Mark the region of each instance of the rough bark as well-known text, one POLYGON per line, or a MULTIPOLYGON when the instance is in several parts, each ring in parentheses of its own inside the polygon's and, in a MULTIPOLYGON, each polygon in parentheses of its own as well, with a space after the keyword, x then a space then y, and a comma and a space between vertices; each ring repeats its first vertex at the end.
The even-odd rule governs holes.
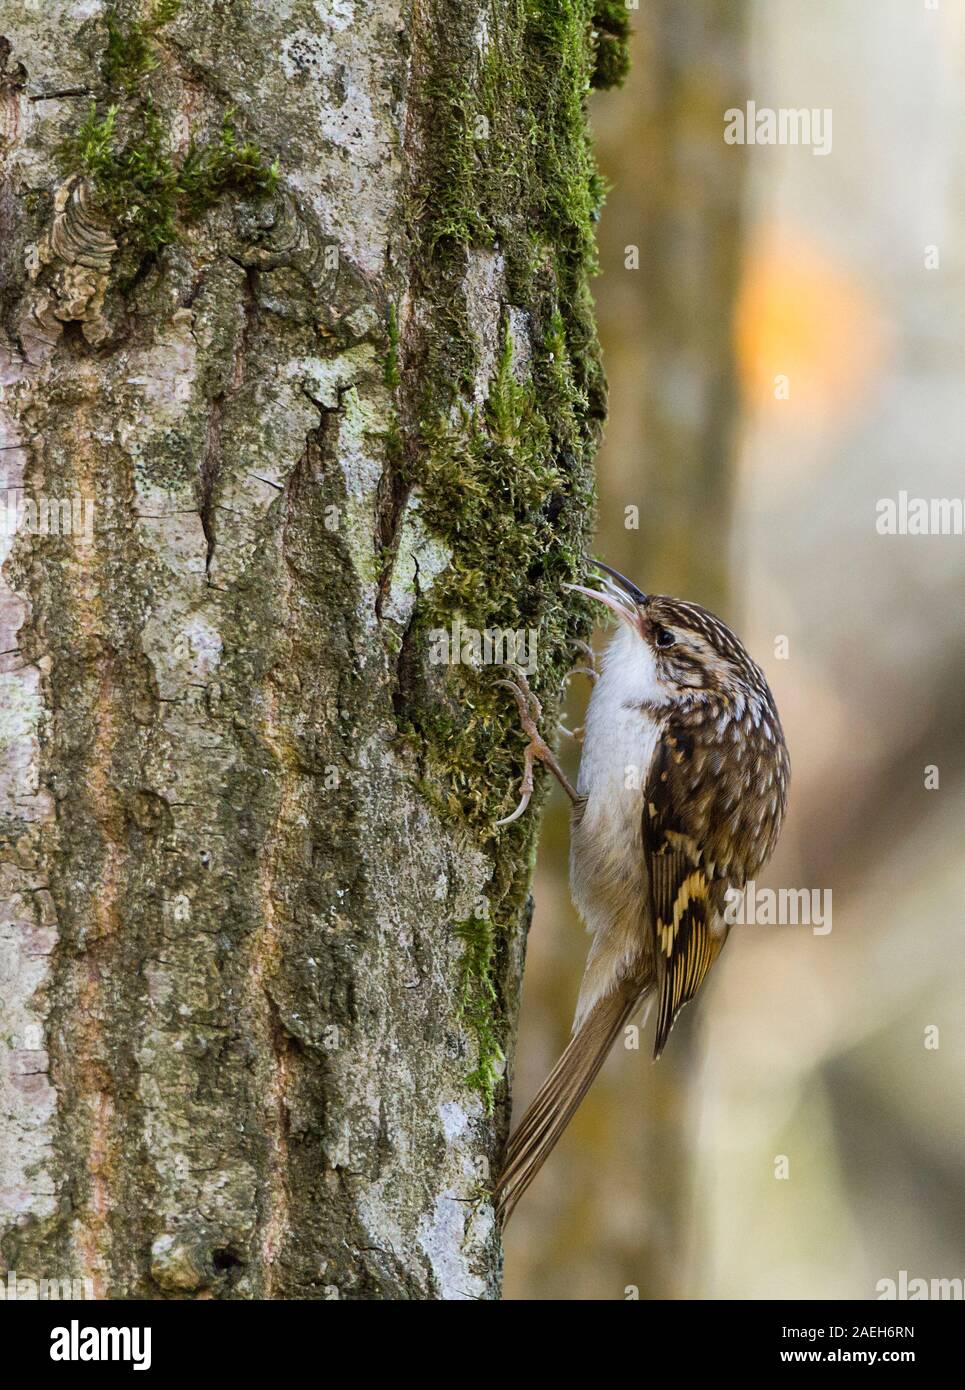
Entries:
POLYGON ((89 1278, 98 1297, 488 1298, 498 1294, 500 1254, 484 1182, 506 1128, 502 1057, 512 1049, 535 819, 495 832, 514 797, 522 750, 511 703, 487 666, 432 664, 432 631, 452 624, 539 630, 538 688, 553 706, 576 627, 558 587, 579 569, 591 502, 590 461, 604 405, 586 284, 599 194, 585 135, 584 100, 596 56, 619 69, 619 24, 594 30, 586 1, 276 0, 28 7, 2 0, 3 472, 7 492, 93 504, 93 533, 41 534, 27 522, 4 540, 0 581, 0 891, 0 1267, 24 1278, 89 1278))

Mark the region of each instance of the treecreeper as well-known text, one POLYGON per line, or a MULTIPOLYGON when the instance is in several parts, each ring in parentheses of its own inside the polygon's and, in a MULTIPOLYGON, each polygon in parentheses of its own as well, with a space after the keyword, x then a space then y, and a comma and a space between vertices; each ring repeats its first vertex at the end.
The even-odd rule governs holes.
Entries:
POLYGON ((716 616, 695 603, 644 592, 617 571, 599 563, 602 587, 566 586, 605 605, 618 619, 618 628, 605 653, 588 708, 577 786, 573 788, 539 730, 540 707, 522 674, 501 683, 513 690, 528 741, 520 804, 503 825, 524 813, 532 793, 534 761, 548 765, 572 801, 570 876, 572 896, 592 938, 575 1013, 573 1037, 510 1138, 504 1167, 495 1187, 496 1207, 505 1222, 566 1128, 619 1034, 638 1010, 656 1003, 655 1059, 660 1056, 681 1007, 694 998, 729 934, 725 911, 730 891, 741 890, 769 859, 777 843, 787 803, 790 767, 782 726, 765 676, 736 635, 716 616))

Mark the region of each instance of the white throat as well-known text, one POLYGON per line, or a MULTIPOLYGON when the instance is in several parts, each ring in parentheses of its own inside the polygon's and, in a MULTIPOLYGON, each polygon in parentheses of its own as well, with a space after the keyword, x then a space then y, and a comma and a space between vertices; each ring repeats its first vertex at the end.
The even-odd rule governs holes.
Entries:
POLYGON ((621 795, 643 787, 655 746, 659 724, 644 706, 666 704, 669 697, 658 681, 654 656, 650 646, 622 624, 604 654, 601 674, 594 688, 587 712, 578 786, 580 794, 587 794, 592 786, 594 795, 621 795))

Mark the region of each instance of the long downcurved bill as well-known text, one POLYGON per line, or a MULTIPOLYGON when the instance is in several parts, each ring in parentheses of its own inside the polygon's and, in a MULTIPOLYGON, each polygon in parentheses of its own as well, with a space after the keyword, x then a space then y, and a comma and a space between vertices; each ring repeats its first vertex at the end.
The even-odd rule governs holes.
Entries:
POLYGON ((636 610, 623 597, 579 585, 565 583, 561 586, 568 591, 577 592, 600 602, 610 609, 618 619, 634 626, 637 616, 636 610))
POLYGON ((602 582, 606 588, 602 590, 566 583, 562 587, 570 591, 577 592, 600 602, 610 609, 620 621, 625 622, 634 629, 638 628, 640 620, 640 604, 646 603, 646 595, 622 575, 597 561, 598 567, 614 578, 603 577, 602 582), (619 581, 620 588, 614 580, 619 581))

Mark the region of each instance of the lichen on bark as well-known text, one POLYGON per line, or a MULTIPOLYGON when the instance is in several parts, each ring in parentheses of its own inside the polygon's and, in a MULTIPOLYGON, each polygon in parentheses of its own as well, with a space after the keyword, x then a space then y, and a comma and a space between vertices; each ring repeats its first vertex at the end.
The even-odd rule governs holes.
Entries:
POLYGON ((134 3, 88 8, 58 26, 1 2, 7 142, 0 211, 10 228, 1 283, 7 476, 29 493, 92 499, 94 536, 16 534, 0 571, 0 617, 4 619, 0 880, 8 897, 0 1081, 0 1253, 21 1275, 89 1276, 102 1296, 485 1298, 498 1293, 499 1243, 482 1189, 506 1126, 506 1105, 487 1115, 514 1030, 536 818, 499 833, 492 824, 511 804, 521 748, 513 707, 486 668, 432 666, 425 643, 434 625, 537 629, 538 685, 551 718, 579 624, 561 600, 560 581, 578 573, 589 530, 592 455, 604 407, 588 290, 599 196, 583 111, 596 53, 591 4, 525 0, 407 5, 247 0, 222 8, 186 0, 159 13, 134 3), (94 99, 88 142, 116 103, 135 129, 150 110, 167 183, 163 236, 145 236, 103 182, 136 146, 116 127, 97 175, 76 139, 94 99), (225 178, 193 205, 176 180, 198 139, 219 142, 226 114, 265 167, 279 154, 278 181, 225 178))

